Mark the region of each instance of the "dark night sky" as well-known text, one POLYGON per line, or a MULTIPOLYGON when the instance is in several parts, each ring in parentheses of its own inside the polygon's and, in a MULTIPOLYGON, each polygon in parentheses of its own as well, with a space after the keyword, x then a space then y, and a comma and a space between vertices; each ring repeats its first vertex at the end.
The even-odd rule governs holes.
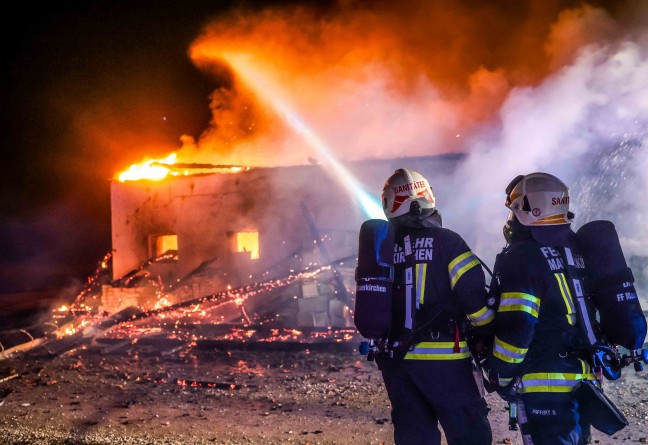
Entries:
POLYGON ((188 47, 207 20, 233 7, 255 7, 254 3, 218 1, 78 1, 19 2, 2 15, 2 64, 1 78, 2 166, 0 194, 0 293, 67 286, 87 277, 110 248, 109 177, 146 155, 166 154, 179 145, 179 137, 184 134, 197 135, 206 127, 210 117, 209 96, 217 82, 193 66, 187 55, 188 47))

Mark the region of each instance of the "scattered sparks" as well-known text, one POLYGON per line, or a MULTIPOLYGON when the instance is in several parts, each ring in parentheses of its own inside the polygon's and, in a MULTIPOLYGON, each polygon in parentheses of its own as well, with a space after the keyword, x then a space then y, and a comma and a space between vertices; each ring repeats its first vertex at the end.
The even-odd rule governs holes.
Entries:
POLYGON ((54 333, 57 338, 82 334, 84 338, 106 331, 104 326, 109 326, 111 337, 127 339, 132 345, 141 344, 141 339, 162 334, 168 339, 181 341, 187 351, 196 346, 199 341, 225 340, 244 342, 279 342, 298 343, 351 341, 353 337, 353 330, 312 328, 306 330, 274 327, 281 323, 283 315, 279 312, 259 312, 255 309, 265 296, 271 297, 283 292, 287 298, 296 298, 293 286, 306 281, 327 279, 332 270, 331 266, 324 266, 312 261, 299 273, 292 269, 290 275, 281 278, 269 278, 266 271, 254 280, 238 288, 228 285, 225 290, 193 300, 171 304, 174 297, 165 290, 162 282, 151 275, 147 277, 146 285, 154 287, 157 300, 149 303, 148 307, 131 308, 136 311, 114 324, 106 325, 110 317, 97 306, 87 306, 86 302, 101 294, 101 280, 97 278, 89 280, 90 285, 83 289, 73 304, 60 306, 53 310, 53 324, 63 324, 54 333), (233 321, 232 314, 239 315, 238 324, 228 325, 233 321), (225 318, 222 311, 226 311, 230 314, 225 318), (203 331, 201 325, 210 330, 203 331))

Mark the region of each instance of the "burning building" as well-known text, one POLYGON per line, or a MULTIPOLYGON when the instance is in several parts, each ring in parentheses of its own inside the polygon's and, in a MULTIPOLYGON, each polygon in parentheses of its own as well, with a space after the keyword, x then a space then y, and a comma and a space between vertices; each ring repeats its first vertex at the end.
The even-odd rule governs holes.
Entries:
MULTIPOLYGON (((356 192, 335 179, 325 167, 318 165, 262 168, 196 165, 172 166, 180 174, 159 180, 142 180, 113 181, 111 189, 112 233, 112 284, 103 286, 101 305, 106 312, 114 313, 129 306, 156 307, 162 299, 165 304, 172 305, 238 289, 236 311, 218 310, 219 321, 233 322, 241 318, 241 311, 265 319, 272 318, 287 326, 352 327, 353 295, 358 233, 362 221, 368 219, 355 199, 356 192), (249 286, 272 283, 273 295, 257 291, 250 297, 249 286)), ((366 161, 349 164, 348 169, 374 194, 377 204, 384 180, 397 168, 406 166, 436 178, 451 175, 460 155, 366 161)))

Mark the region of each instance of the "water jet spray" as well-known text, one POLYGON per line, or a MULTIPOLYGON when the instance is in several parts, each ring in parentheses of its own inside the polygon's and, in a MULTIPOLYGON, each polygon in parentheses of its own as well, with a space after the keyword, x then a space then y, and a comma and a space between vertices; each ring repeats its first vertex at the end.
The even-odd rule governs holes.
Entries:
POLYGON ((365 187, 340 162, 334 155, 331 149, 297 113, 285 98, 280 89, 267 77, 262 74, 260 69, 255 66, 248 55, 228 53, 223 57, 245 82, 257 95, 260 99, 268 104, 281 118, 287 124, 307 142, 309 146, 316 150, 325 160, 335 177, 359 204, 365 214, 369 218, 386 219, 379 200, 365 191, 365 187))

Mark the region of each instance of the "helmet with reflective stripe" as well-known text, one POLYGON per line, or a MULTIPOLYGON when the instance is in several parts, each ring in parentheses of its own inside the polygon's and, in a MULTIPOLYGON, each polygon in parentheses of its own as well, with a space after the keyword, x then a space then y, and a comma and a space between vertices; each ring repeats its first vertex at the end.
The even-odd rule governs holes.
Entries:
POLYGON ((510 209, 509 220, 514 215, 521 224, 527 226, 549 226, 565 224, 569 224, 573 218, 573 214, 569 210, 570 197, 568 188, 559 178, 547 173, 537 172, 531 174, 518 176, 510 183, 506 190, 507 195, 505 206, 510 209))
POLYGON ((397 169, 392 176, 387 179, 383 188, 382 197, 383 209, 388 220, 410 213, 410 211, 423 212, 432 212, 435 208, 435 199, 431 188, 428 182, 420 173, 406 169, 397 169))

